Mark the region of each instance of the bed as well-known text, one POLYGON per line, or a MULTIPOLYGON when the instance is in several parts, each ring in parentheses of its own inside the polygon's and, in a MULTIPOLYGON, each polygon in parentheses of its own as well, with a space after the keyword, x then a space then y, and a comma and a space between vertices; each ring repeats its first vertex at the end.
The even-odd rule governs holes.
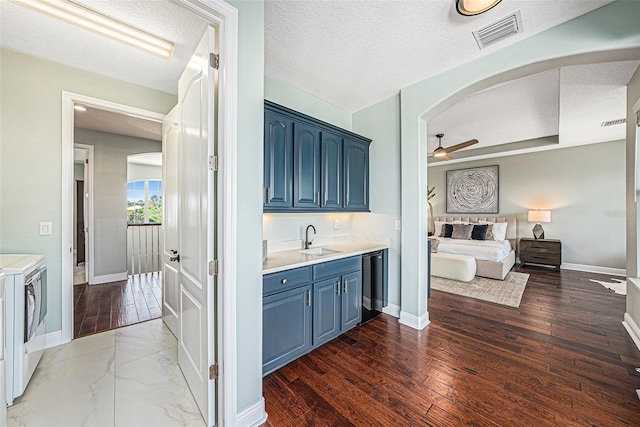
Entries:
POLYGON ((434 222, 477 224, 492 223, 507 223, 504 240, 475 241, 471 239, 464 240, 441 237, 436 229, 434 252, 449 253, 472 256, 476 259, 476 275, 495 279, 503 280, 515 263, 515 256, 517 223, 516 218, 498 217, 454 217, 442 216, 433 218, 434 222))

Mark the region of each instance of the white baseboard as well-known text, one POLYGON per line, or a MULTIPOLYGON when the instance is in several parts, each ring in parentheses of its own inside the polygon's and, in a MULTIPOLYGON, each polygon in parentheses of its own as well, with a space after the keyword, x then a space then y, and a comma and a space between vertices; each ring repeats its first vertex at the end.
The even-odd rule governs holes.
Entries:
POLYGON ((128 278, 128 272, 123 272, 121 273, 117 273, 106 275, 94 276, 93 280, 88 284, 92 285, 95 284, 99 284, 113 282, 127 280, 128 278))
POLYGON ((422 330, 430 323, 429 318, 428 312, 426 312, 420 317, 414 315, 403 311, 401 311, 400 314, 399 323, 408 326, 417 330, 422 330))
POLYGON ((62 332, 63 331, 59 330, 35 337, 34 342, 35 348, 42 349, 46 349, 50 348, 55 347, 62 344, 62 332))
POLYGON ((268 414, 265 411, 265 401, 263 397, 261 399, 241 412, 237 414, 236 419, 235 425, 239 427, 256 427, 261 425, 266 422, 268 414))
POLYGON ((631 316, 627 313, 624 314, 624 319, 622 323, 634 342, 637 348, 640 350, 640 329, 631 316))
POLYGON ((598 266, 586 265, 570 263, 561 263, 561 269, 581 271, 601 274, 608 275, 621 276, 626 277, 626 269, 622 269, 606 267, 598 266))
POLYGON ((400 318, 401 309, 400 306, 394 304, 388 303, 387 307, 383 307, 381 311, 386 314, 390 315, 397 318, 400 318))

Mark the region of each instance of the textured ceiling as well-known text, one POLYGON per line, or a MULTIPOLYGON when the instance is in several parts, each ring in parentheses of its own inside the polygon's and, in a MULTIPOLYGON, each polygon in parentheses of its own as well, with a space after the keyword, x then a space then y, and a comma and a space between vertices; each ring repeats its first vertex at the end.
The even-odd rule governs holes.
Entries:
POLYGON ((168 0, 73 0, 78 3, 167 40, 175 43, 174 57, 169 61, 97 34, 66 23, 6 0, 0 0, 0 35, 1 45, 12 50, 119 79, 171 93, 177 93, 177 80, 205 30, 207 23, 177 4, 168 0))
POLYGON ((122 114, 89 107, 85 107, 87 111, 74 111, 74 126, 78 128, 90 129, 97 131, 146 139, 157 141, 161 141, 162 137, 162 123, 129 116, 122 114))
POLYGON ((455 12, 455 0, 319 1, 303 1, 267 0, 265 7, 265 74, 294 86, 351 112, 359 110, 397 94, 400 89, 451 68, 473 60, 607 4, 611 0, 505 0, 489 11, 474 17, 464 17, 455 12), (480 51, 471 32, 513 12, 521 10, 524 32, 492 44, 480 51))

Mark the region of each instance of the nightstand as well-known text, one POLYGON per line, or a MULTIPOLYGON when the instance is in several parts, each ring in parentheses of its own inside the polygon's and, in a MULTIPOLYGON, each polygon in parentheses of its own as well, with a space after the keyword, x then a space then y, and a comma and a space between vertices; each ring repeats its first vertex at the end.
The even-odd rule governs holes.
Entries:
POLYGON ((562 254, 561 241, 554 239, 546 239, 520 238, 519 255, 521 266, 525 266, 526 263, 530 263, 555 266, 559 271, 562 260, 562 254))

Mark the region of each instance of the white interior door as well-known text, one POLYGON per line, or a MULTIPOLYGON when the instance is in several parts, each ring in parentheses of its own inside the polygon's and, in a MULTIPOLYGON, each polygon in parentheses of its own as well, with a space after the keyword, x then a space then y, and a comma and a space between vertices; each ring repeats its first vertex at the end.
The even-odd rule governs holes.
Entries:
POLYGON ((209 167, 209 159, 215 149, 215 130, 216 72, 210 65, 210 55, 215 50, 215 28, 209 27, 179 81, 178 92, 180 111, 179 209, 178 213, 180 266, 179 273, 179 330, 178 337, 179 345, 178 354, 179 364, 206 422, 210 426, 215 425, 216 415, 215 407, 216 397, 215 379, 210 379, 210 367, 215 364, 216 323, 215 298, 215 276, 209 265, 215 258, 216 191, 215 174, 209 167))
POLYGON ((162 150, 163 156, 163 257, 162 315, 164 321, 175 336, 179 338, 179 323, 178 319, 179 303, 179 271, 180 265, 178 260, 179 242, 178 214, 179 208, 178 188, 179 182, 179 160, 180 114, 178 105, 163 119, 163 146, 162 150))

